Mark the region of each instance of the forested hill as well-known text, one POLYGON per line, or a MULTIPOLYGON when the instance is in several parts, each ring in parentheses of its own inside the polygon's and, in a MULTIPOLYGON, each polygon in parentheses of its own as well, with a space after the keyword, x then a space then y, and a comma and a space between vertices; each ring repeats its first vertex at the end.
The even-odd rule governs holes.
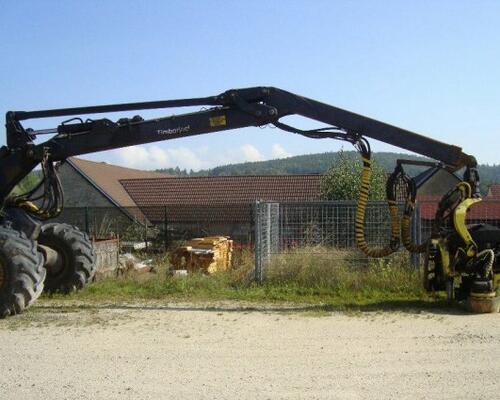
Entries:
MULTIPOLYGON (((278 159, 266 161, 240 163, 216 167, 212 169, 195 172, 183 170, 178 168, 164 169, 160 171, 178 175, 191 176, 218 176, 241 175, 266 175, 289 174, 307 174, 324 173, 335 161, 338 156, 337 152, 322 153, 296 156, 283 159, 278 159)), ((373 154, 373 158, 377 162, 388 172, 392 172, 396 164, 396 159, 426 160, 422 157, 399 153, 385 152, 378 152, 373 154)), ((480 165, 479 170, 483 184, 500 183, 500 165, 480 165)), ((406 167, 405 169, 412 175, 421 171, 421 169, 406 167)), ((343 152, 350 157, 359 158, 359 155, 355 152, 343 152)))

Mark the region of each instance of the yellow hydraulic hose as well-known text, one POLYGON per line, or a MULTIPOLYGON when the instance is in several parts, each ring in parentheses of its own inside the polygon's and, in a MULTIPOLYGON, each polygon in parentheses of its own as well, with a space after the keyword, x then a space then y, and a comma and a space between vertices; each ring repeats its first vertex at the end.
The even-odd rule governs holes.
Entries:
POLYGON ((363 155, 363 166, 361 178, 361 185, 355 220, 355 236, 357 245, 363 253, 370 257, 374 257, 378 258, 387 256, 395 252, 399 245, 399 231, 400 233, 398 210, 395 198, 388 198, 387 201, 389 208, 391 223, 391 238, 390 243, 388 246, 381 248, 373 248, 368 246, 365 239, 365 219, 366 209, 370 187, 371 173, 371 162, 370 158, 363 155))
POLYGON ((407 199, 404 213, 402 218, 401 225, 401 236, 402 242, 404 246, 409 252, 414 253, 425 253, 427 248, 427 243, 417 244, 413 243, 411 239, 411 233, 410 231, 412 214, 414 209, 415 203, 411 199, 407 199))

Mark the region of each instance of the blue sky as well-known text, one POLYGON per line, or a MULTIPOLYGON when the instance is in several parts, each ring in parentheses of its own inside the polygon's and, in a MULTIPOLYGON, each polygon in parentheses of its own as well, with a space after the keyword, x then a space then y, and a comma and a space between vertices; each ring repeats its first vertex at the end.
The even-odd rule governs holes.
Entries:
MULTIPOLYGON (((460 146, 483 163, 499 163, 497 143, 500 137, 500 1, 197 1, 0 1, 0 114, 10 110, 23 110, 214 95, 227 89, 260 85, 275 86, 363 114, 460 146)), ((199 169, 228 163, 336 150, 342 145, 333 141, 316 141, 270 129, 248 129, 172 141, 96 154, 86 157, 140 168, 176 167, 199 169)), ((33 127, 55 126, 57 120, 26 121, 33 127)), ((399 150, 387 145, 372 141, 373 150, 399 150)), ((164 115, 169 111, 142 112, 145 117, 164 115)), ((6 143, 2 134, 0 144, 6 143)))

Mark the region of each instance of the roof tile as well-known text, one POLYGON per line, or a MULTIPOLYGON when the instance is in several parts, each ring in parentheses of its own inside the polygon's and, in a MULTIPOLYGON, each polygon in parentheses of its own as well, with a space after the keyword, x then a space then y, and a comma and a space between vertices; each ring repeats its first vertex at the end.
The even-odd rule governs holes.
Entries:
POLYGON ((223 214, 226 221, 239 222, 250 220, 253 203, 257 200, 266 200, 284 202, 314 201, 321 199, 320 182, 320 175, 267 175, 265 176, 226 176, 204 177, 188 177, 145 179, 123 179, 119 181, 133 200, 148 217, 151 221, 160 220, 164 217, 164 208, 168 209, 170 222, 174 220, 186 222, 192 221, 215 220, 223 214))
POLYGON ((259 199, 284 202, 291 201, 307 201, 320 200, 321 196, 320 187, 320 175, 271 175, 267 176, 227 176, 205 177, 179 177, 174 179, 168 178, 144 179, 120 179, 121 183, 134 202, 139 206, 150 206, 172 204, 194 204, 199 205, 222 204, 235 204, 252 203, 259 199))
MULTIPOLYGON (((483 197, 482 201, 471 206, 468 211, 467 215, 467 219, 477 221, 500 221, 500 200, 487 196, 483 197)), ((428 220, 434 219, 441 196, 419 196, 417 200, 420 208, 421 217, 428 220)))
POLYGON ((498 184, 494 184, 490 186, 488 192, 488 197, 493 197, 499 199, 500 199, 500 185, 498 184))

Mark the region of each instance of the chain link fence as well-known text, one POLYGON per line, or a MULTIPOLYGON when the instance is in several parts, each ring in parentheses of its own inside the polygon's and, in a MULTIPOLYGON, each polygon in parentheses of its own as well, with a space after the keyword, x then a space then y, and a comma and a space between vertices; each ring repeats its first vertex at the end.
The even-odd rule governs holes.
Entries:
MULTIPOLYGON (((255 203, 255 275, 257 282, 264 279, 275 255, 290 255, 296 262, 298 253, 312 257, 329 255, 333 266, 337 263, 361 266, 380 261, 370 259, 357 249, 355 239, 355 218, 357 203, 353 201, 325 202, 293 203, 259 202, 255 203)), ((365 221, 365 235, 368 245, 376 247, 383 247, 389 244, 391 232, 389 212, 386 202, 372 202, 367 205, 365 221)), ((437 208, 437 202, 419 202, 412 217, 411 238, 414 243, 421 243, 429 238, 435 213, 437 208)), ((483 200, 481 207, 471 210, 468 215, 467 223, 486 223, 500 227, 500 201, 483 200)), ((381 262, 397 261, 418 267, 423 258, 417 254, 409 255, 402 245, 396 253, 381 262)), ((304 262, 309 262, 307 257, 303 257, 304 262)))
MULTIPOLYGON (((99 207, 65 208, 58 221, 77 226, 96 239, 120 238, 123 251, 135 250, 160 252, 169 250, 180 242, 196 237, 215 235, 220 236, 229 236, 235 241, 235 248, 253 249, 255 254, 255 279, 260 282, 264 280, 269 266, 275 255, 302 254, 312 257, 319 255, 332 260, 332 266, 336 263, 363 266, 377 261, 368 258, 355 247, 355 226, 356 202, 347 201, 295 203, 280 203, 260 200, 254 204, 242 205, 167 205, 137 208, 99 207)), ((370 202, 367 207, 365 229, 366 241, 371 246, 381 247, 388 244, 390 236, 390 219, 386 202, 370 202)), ((418 202, 413 218, 411 235, 414 242, 421 243, 429 237, 438 201, 418 202)), ((500 227, 500 200, 484 199, 480 207, 473 206, 468 215, 468 223, 485 223, 500 227)), ((398 258, 409 264, 418 265, 422 259, 417 255, 409 256, 401 245, 401 250, 383 262, 398 258)), ((283 268, 287 268, 287 262, 282 260, 283 268)))
POLYGON ((215 235, 220 236, 229 236, 239 245, 250 247, 253 242, 254 228, 253 205, 248 206, 234 205, 165 205, 161 206, 121 208, 115 207, 67 207, 55 221, 67 223, 78 227, 95 239, 106 239, 119 237, 123 247, 150 251, 164 251, 179 242, 195 237, 215 235))
POLYGON ((262 273, 266 264, 268 264, 272 255, 280 251, 280 204, 273 202, 256 202, 255 207, 255 279, 260 283, 263 279, 262 273))

